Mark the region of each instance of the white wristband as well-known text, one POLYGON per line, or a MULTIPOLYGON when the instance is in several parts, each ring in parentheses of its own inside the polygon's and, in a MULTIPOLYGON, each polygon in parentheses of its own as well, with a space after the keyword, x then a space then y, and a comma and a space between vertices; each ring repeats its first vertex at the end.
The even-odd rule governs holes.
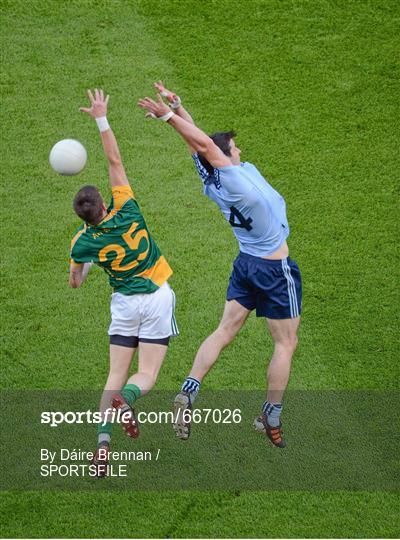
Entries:
POLYGON ((181 106, 181 98, 178 96, 176 96, 176 99, 172 102, 170 103, 170 107, 175 110, 181 106))
POLYGON ((104 117, 97 117, 95 118, 99 131, 102 132, 106 131, 111 128, 110 127, 106 116, 102 116, 104 117))
POLYGON ((164 116, 157 117, 158 120, 163 120, 161 121, 167 122, 174 114, 174 112, 173 111, 169 111, 169 112, 163 115, 164 116))

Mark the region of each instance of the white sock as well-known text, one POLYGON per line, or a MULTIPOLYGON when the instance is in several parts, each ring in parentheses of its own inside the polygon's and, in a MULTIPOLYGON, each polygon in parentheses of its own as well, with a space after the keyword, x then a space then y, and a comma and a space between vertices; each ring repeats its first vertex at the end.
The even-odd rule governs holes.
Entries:
POLYGON ((280 424, 280 417, 283 407, 281 403, 272 404, 268 401, 265 401, 262 408, 264 414, 268 415, 268 424, 272 427, 278 427, 280 424))

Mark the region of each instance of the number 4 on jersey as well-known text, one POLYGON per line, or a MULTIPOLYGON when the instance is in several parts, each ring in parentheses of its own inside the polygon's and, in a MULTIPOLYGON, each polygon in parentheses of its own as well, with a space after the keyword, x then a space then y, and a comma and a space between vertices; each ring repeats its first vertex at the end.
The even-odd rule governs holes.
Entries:
POLYGON ((253 221, 251 217, 250 217, 246 219, 236 207, 232 206, 230 208, 231 213, 229 218, 229 222, 232 227, 235 227, 244 228, 248 231, 252 230, 252 226, 251 225, 252 221, 253 221), (238 219, 239 223, 235 222, 235 217, 238 219))

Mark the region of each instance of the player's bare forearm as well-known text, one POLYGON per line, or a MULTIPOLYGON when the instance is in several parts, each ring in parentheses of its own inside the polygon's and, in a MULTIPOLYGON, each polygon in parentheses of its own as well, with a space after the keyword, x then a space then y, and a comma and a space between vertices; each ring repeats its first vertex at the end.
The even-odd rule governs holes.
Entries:
MULTIPOLYGON (((181 118, 187 122, 193 125, 195 125, 195 124, 192 117, 191 116, 184 107, 180 103, 179 107, 174 108, 174 112, 181 118)), ((188 149, 190 154, 192 154, 196 153, 196 149, 190 143, 186 143, 188 144, 188 149)))
POLYGON ((70 287, 75 288, 79 288, 83 283, 86 279, 93 263, 89 262, 82 265, 71 264, 70 269, 69 283, 70 287))
POLYGON ((109 163, 117 164, 118 163, 122 163, 122 160, 117 142, 114 134, 111 127, 105 131, 101 132, 100 133, 101 138, 103 146, 104 153, 109 163))
MULTIPOLYGON (((182 105, 181 101, 179 106, 174 108, 174 112, 180 117, 187 122, 193 125, 195 125, 195 124, 192 117, 182 105)), ((196 151, 196 149, 188 143, 188 149, 190 153, 190 154, 194 154, 196 151)), ((180 98, 178 98, 179 100, 180 102, 180 98)))
POLYGON ((183 119, 188 122, 194 125, 194 122, 192 117, 185 108, 181 105, 175 109, 175 113, 183 119))
POLYGON ((187 121, 182 117, 180 115, 174 114, 168 122, 181 136, 186 142, 198 152, 203 153, 207 152, 207 148, 212 144, 214 144, 210 137, 206 134, 193 123, 187 121))
POLYGON ((223 167, 231 164, 230 160, 223 153, 218 146, 217 147, 211 138, 195 125, 187 122, 177 115, 173 115, 168 121, 187 143, 191 149, 203 155, 213 167, 223 167))
POLYGON ((126 176, 118 146, 115 136, 107 120, 107 112, 109 96, 105 96, 103 90, 94 89, 94 96, 90 90, 86 91, 91 105, 89 108, 81 107, 80 111, 86 113, 96 120, 100 133, 103 145, 104 152, 109 164, 109 177, 111 186, 128 185, 129 183, 126 176))
POLYGON ((168 119, 168 123, 174 128, 194 151, 202 154, 209 162, 213 167, 220 167, 232 164, 230 160, 225 156, 218 146, 216 146, 212 139, 196 126, 177 115, 172 113, 171 109, 164 103, 160 94, 157 94, 157 102, 148 97, 139 100, 138 105, 142 108, 148 111, 147 116, 157 117, 164 120, 168 119))
POLYGON ((101 136, 104 152, 109 164, 109 177, 111 186, 125 185, 129 184, 123 165, 118 145, 114 134, 111 128, 110 128, 105 131, 100 132, 101 136))
POLYGON ((164 103, 160 94, 158 92, 156 101, 148 97, 139 100, 138 105, 147 111, 146 117, 161 118, 166 115, 172 114, 172 118, 168 121, 181 135, 184 140, 197 151, 201 152, 205 152, 209 144, 214 144, 212 140, 193 123, 188 122, 178 115, 172 112, 169 106, 164 103))
POLYGON ((82 278, 81 283, 83 283, 86 279, 91 268, 93 264, 94 263, 90 262, 88 263, 84 263, 83 271, 82 274, 82 278))

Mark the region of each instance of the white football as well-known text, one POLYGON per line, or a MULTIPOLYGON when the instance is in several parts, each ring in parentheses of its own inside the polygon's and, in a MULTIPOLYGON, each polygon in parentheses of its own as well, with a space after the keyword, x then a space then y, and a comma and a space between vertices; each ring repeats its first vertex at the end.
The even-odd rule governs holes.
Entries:
POLYGON ((75 175, 82 171, 87 161, 87 153, 85 148, 79 141, 72 139, 65 139, 56 143, 51 150, 49 157, 49 161, 52 168, 58 173, 62 175, 75 175))

